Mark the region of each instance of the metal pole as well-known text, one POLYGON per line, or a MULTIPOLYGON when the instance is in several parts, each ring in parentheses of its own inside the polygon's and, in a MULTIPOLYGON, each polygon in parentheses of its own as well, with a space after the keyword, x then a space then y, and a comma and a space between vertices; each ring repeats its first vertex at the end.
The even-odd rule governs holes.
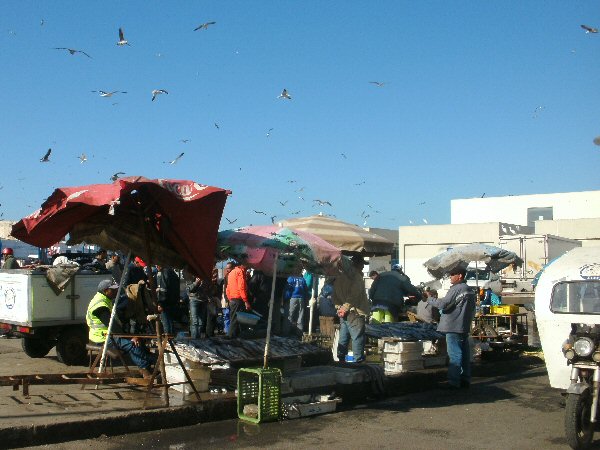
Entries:
POLYGON ((273 270, 272 287, 269 308, 268 322, 266 338, 265 342, 264 361, 263 365, 265 369, 268 367, 268 357, 270 346, 270 340, 272 324, 272 319, 274 304, 274 300, 276 281, 277 267, 277 263, 279 255, 278 253, 275 253, 274 263, 273 270))
POLYGON ((107 348, 111 333, 112 327, 116 313, 116 307, 122 291, 125 280, 128 274, 130 261, 132 254, 131 250, 128 254, 125 265, 125 267, 120 280, 116 298, 114 300, 106 338, 103 348, 99 371, 99 373, 103 373, 104 368, 107 348))

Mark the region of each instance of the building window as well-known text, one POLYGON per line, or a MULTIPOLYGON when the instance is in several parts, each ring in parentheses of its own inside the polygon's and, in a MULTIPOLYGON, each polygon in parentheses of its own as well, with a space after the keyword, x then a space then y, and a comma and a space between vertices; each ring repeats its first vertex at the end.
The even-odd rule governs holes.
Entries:
POLYGON ((553 207, 532 207, 527 209, 527 226, 534 227, 535 221, 540 220, 553 220, 553 207))

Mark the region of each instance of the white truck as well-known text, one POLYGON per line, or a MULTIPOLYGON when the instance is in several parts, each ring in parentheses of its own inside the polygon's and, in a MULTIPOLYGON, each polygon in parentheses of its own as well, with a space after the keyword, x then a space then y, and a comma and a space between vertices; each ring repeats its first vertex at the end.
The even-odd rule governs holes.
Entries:
POLYGON ((523 259, 523 265, 515 270, 511 267, 504 269, 501 273, 503 303, 523 304, 528 303, 533 303, 534 291, 532 283, 535 277, 545 265, 574 248, 581 247, 580 241, 547 234, 541 235, 524 235, 504 236, 500 237, 499 247, 512 251, 523 259))
POLYGON ((55 345, 59 362, 69 365, 80 363, 84 360, 86 353, 85 346, 88 341, 88 333, 85 316, 89 302, 96 293, 99 282, 104 279, 110 278, 110 274, 99 274, 89 271, 81 271, 74 275, 62 292, 57 295, 47 281, 45 272, 41 270, 0 270, 0 333, 23 338, 22 347, 26 354, 33 358, 41 358, 46 356, 55 345))

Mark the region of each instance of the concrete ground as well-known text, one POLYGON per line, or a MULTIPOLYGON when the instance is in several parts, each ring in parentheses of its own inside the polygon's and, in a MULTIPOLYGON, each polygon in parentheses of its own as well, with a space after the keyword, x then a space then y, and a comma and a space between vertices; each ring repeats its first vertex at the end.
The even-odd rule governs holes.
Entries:
POLYGON ((493 376, 478 376, 469 390, 449 392, 430 385, 428 390, 406 394, 379 401, 349 406, 335 413, 317 417, 257 425, 251 425, 235 420, 207 423, 181 428, 77 441, 53 445, 52 450, 145 448, 156 449, 228 448, 234 449, 257 448, 284 449, 307 448, 345 449, 364 448, 391 449, 541 449, 550 450, 567 448, 563 428, 563 409, 560 393, 549 388, 545 369, 540 363, 516 371, 514 361, 509 369, 493 376))
MULTIPOLYGON (((242 448, 268 445, 277 448, 295 448, 298 444, 349 448, 376 443, 377 448, 398 448, 398 439, 408 439, 413 448, 501 448, 498 441, 511 448, 563 448, 562 413, 559 393, 549 388, 543 364, 539 359, 525 356, 517 359, 480 363, 475 369, 475 383, 471 389, 458 394, 438 390, 439 382, 444 377, 445 369, 396 377, 390 384, 395 397, 362 405, 345 401, 341 406, 342 412, 326 416, 253 426, 226 419, 236 418, 236 401, 233 393, 221 394, 202 394, 204 402, 185 401, 180 393, 170 394, 171 408, 164 408, 158 391, 150 399, 148 411, 142 409, 146 393, 144 389, 121 385, 81 389, 80 385, 32 385, 28 399, 10 387, 0 387, 0 449, 68 441, 61 444, 52 444, 53 448, 164 448, 188 448, 202 444, 216 444, 218 448, 229 446, 242 448), (72 440, 103 436, 89 441, 72 440)), ((0 339, 0 375, 46 373, 82 372, 86 367, 67 367, 57 361, 54 353, 42 359, 31 359, 21 351, 19 339, 0 339)))

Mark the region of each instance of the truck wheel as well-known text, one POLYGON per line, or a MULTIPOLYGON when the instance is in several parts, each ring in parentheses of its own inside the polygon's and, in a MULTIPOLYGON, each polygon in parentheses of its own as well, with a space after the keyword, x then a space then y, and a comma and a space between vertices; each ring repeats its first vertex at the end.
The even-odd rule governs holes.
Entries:
POLYGON ((41 358, 45 357, 54 346, 56 342, 49 340, 45 339, 33 338, 22 338, 22 349, 29 357, 34 358, 41 358))
POLYGON ((62 329, 58 337, 56 347, 57 357, 58 361, 67 365, 72 365, 85 364, 86 350, 86 345, 88 341, 87 333, 85 329, 81 327, 70 327, 62 329))
POLYGON ((591 404, 591 396, 589 390, 579 395, 575 394, 568 394, 566 402, 565 415, 565 428, 567 443, 574 449, 585 449, 589 448, 592 442, 594 431, 594 424, 590 422, 591 404))

